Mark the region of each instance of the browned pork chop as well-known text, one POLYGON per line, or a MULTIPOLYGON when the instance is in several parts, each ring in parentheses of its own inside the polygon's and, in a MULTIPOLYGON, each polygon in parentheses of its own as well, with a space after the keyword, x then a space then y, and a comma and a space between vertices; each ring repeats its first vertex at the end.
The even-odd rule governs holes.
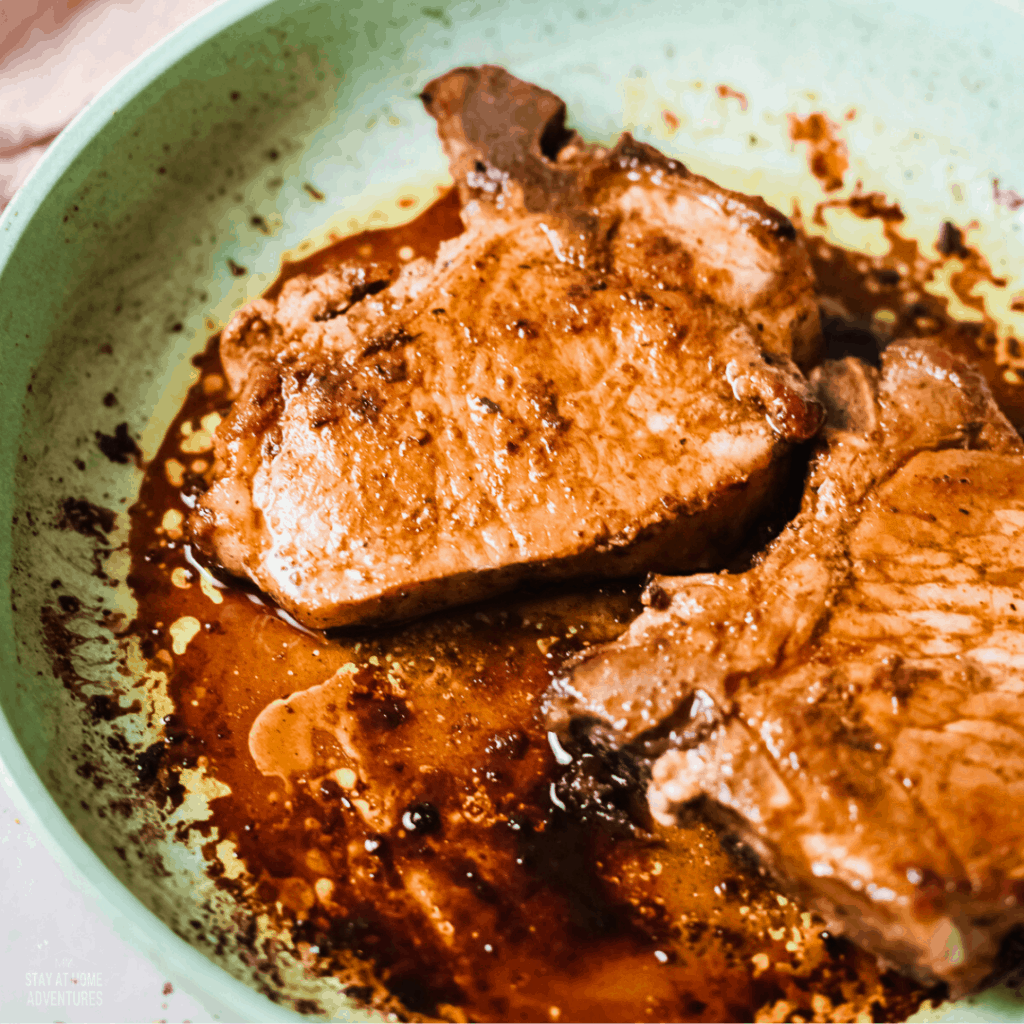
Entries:
POLYGON ((789 222, 765 203, 718 187, 625 134, 611 151, 587 145, 564 127, 564 106, 558 98, 495 67, 453 71, 428 85, 423 100, 437 123, 464 201, 465 233, 443 246, 435 264, 415 260, 393 281, 386 270, 351 268, 290 281, 275 301, 259 300, 236 314, 222 338, 222 360, 237 399, 215 438, 215 480, 190 521, 199 547, 233 573, 248 576, 302 621, 316 627, 401 618, 505 590, 527 579, 616 576, 652 568, 679 571, 720 566, 778 486, 791 445, 816 433, 821 414, 798 367, 813 363, 820 334, 809 261, 789 222))
POLYGON ((1024 919, 1024 455, 1020 441, 973 372, 928 344, 898 344, 886 350, 880 375, 853 360, 828 364, 814 376, 829 417, 798 516, 747 573, 654 579, 647 591, 648 606, 621 640, 591 652, 558 687, 551 715, 555 728, 596 718, 607 740, 657 757, 648 794, 653 815, 667 823, 693 805, 705 808, 754 849, 768 867, 847 935, 928 980, 946 980, 956 993, 977 985, 989 974, 1002 937, 1024 919))

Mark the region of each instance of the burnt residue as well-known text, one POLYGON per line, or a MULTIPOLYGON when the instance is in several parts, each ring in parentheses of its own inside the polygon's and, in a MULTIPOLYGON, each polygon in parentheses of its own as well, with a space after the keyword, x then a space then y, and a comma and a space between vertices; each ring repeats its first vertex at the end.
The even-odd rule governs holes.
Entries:
POLYGON ((793 114, 789 114, 789 126, 790 138, 795 142, 806 142, 808 146, 808 161, 811 172, 820 182, 825 191, 835 191, 842 187, 845 173, 849 165, 849 158, 846 145, 840 134, 840 126, 819 111, 803 117, 793 114))
POLYGON ((361 353, 361 358, 367 358, 382 353, 387 353, 410 344, 415 341, 418 335, 411 335, 402 327, 388 329, 378 336, 374 337, 361 353))
POLYGON ((353 678, 354 688, 349 698, 348 709, 361 728, 372 732, 391 731, 408 720, 411 714, 408 703, 389 686, 383 672, 368 667, 361 670, 353 678))
POLYGON ((824 353, 826 358, 838 360, 851 356, 862 360, 872 366, 879 367, 881 363, 880 355, 887 339, 874 331, 870 320, 856 319, 841 316, 825 314, 822 318, 822 330, 824 342, 824 353))
POLYGON ((79 677, 75 664, 75 654, 83 640, 67 628, 68 615, 51 606, 44 606, 40 612, 42 630, 53 671, 62 682, 66 688, 77 695, 82 696, 83 680, 79 677))
POLYGON ((123 422, 117 425, 113 434, 106 434, 100 431, 95 432, 96 443, 104 456, 114 463, 123 464, 134 462, 138 465, 141 461, 142 454, 135 440, 131 435, 127 423, 123 422))
POLYGON ((71 530, 104 544, 108 543, 109 534, 113 532, 117 515, 113 510, 100 507, 85 499, 66 498, 60 507, 60 515, 57 521, 58 528, 71 530))
POLYGON ((1007 374, 997 343, 996 326, 975 289, 982 280, 1002 289, 1008 282, 995 274, 980 252, 967 244, 962 230, 949 222, 942 224, 936 236, 940 260, 928 258, 917 242, 898 233, 903 211, 880 193, 858 193, 845 199, 827 200, 817 205, 810 219, 819 226, 825 226, 824 211, 831 207, 845 207, 864 219, 878 219, 890 249, 885 255, 871 256, 850 252, 817 236, 806 240, 823 305, 822 315, 827 357, 836 359, 850 354, 877 365, 878 354, 893 338, 931 338, 974 365, 981 371, 996 400, 1019 432, 1024 426, 1024 390, 1015 374, 1007 374), (979 322, 960 322, 949 315, 947 300, 931 294, 925 288, 947 260, 959 260, 948 281, 960 302, 980 314, 979 322))
POLYGON ((963 258, 969 255, 969 251, 965 245, 963 231, 951 222, 947 220, 941 225, 936 242, 936 248, 943 256, 955 256, 959 258, 963 258))
POLYGON ((906 218, 898 202, 889 200, 882 192, 863 192, 858 188, 853 195, 842 199, 829 200, 815 205, 814 222, 821 226, 825 226, 823 213, 826 209, 840 207, 849 210, 862 219, 878 219, 888 223, 900 223, 906 218))
POLYGON ((1000 942, 1000 947, 989 984, 1001 984, 1018 991, 1024 986, 1024 927, 1018 926, 1007 933, 1000 942))
POLYGON ((97 695, 90 698, 87 703, 88 709, 94 721, 103 721, 108 722, 128 713, 129 708, 123 708, 115 698, 107 695, 97 695))
POLYGON ((645 792, 650 779, 650 763, 648 759, 628 749, 619 748, 605 733, 608 729, 600 723, 579 719, 573 722, 573 738, 570 746, 572 761, 558 776, 554 784, 557 797, 573 820, 581 822, 596 821, 616 835, 648 837, 651 833, 652 825, 645 792))

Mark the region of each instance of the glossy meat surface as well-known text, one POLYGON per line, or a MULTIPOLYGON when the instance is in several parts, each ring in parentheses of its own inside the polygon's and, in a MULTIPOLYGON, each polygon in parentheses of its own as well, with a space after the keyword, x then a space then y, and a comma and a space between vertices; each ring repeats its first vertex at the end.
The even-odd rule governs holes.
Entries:
POLYGON ((221 339, 224 370, 237 398, 215 437, 215 481, 191 517, 193 535, 204 552, 233 573, 248 576, 302 622, 317 627, 396 619, 498 593, 528 579, 616 576, 647 570, 683 571, 720 566, 776 491, 791 445, 815 434, 821 414, 799 369, 815 359, 820 329, 809 262, 788 221, 762 201, 722 190, 625 134, 612 151, 586 145, 563 127, 564 107, 556 97, 494 68, 459 69, 428 85, 423 100, 437 123, 464 201, 465 233, 443 245, 434 264, 419 259, 401 269, 356 266, 290 281, 275 300, 259 300, 237 314, 221 339))
POLYGON ((699 805, 752 848, 768 868, 849 937, 927 980, 945 980, 956 993, 980 984, 990 972, 1004 935, 1024 919, 1024 463, 1021 442, 972 371, 936 347, 897 344, 886 350, 880 375, 855 360, 827 364, 814 378, 829 415, 798 517, 769 548, 759 565, 744 574, 656 578, 647 589, 646 609, 622 639, 590 653, 558 687, 551 713, 555 728, 597 719, 605 740, 655 756, 648 798, 654 816, 665 823, 699 805))

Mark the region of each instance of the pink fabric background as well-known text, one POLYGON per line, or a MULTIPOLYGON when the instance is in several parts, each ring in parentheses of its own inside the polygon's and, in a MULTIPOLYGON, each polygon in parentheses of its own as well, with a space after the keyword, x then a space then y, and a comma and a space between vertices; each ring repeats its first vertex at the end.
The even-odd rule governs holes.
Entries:
POLYGON ((5 207, 50 143, 72 118, 111 78, 175 28, 213 4, 214 0, 0 0, 0 211, 5 207))

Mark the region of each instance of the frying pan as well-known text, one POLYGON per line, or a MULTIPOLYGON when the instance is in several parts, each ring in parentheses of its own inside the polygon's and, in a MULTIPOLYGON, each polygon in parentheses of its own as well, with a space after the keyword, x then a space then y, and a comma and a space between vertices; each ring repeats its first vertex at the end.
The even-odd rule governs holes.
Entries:
MULTIPOLYGON (((789 140, 786 113, 822 110, 844 127, 852 164, 847 176, 900 202, 926 246, 941 221, 979 222, 971 238, 1018 292, 1024 267, 1024 205, 1016 209, 1013 188, 1023 193, 1024 9, 1014 0, 976 0, 970 6, 927 0, 866 4, 840 0, 620 0, 552 5, 523 0, 307 2, 300 0, 227 0, 186 25, 123 73, 62 134, 0 219, 0 754, 19 801, 70 875, 95 895, 133 942, 216 1013, 232 1019, 281 1020, 312 998, 341 1020, 367 1019, 329 983, 308 980, 285 950, 273 978, 217 940, 235 928, 231 900, 202 873, 203 859, 186 826, 207 818, 214 785, 198 779, 170 823, 140 795, 137 776, 110 747, 114 735, 141 749, 160 737, 160 718, 171 710, 163 677, 148 667, 124 629, 136 606, 125 581, 127 515, 142 478, 127 435, 150 458, 197 372, 190 360, 235 308, 270 284, 283 260, 341 234, 406 217, 397 199, 447 182, 446 163, 416 94, 424 81, 456 64, 495 62, 562 95, 573 125, 592 139, 610 141, 625 127, 728 186, 762 194, 785 211, 823 198, 801 148, 789 140), (137 709, 106 721, 97 696, 137 709), (55 579, 75 609, 58 606, 55 579)), ((999 990, 940 1012, 950 1019, 1024 1020, 1024 1003, 999 990)))

